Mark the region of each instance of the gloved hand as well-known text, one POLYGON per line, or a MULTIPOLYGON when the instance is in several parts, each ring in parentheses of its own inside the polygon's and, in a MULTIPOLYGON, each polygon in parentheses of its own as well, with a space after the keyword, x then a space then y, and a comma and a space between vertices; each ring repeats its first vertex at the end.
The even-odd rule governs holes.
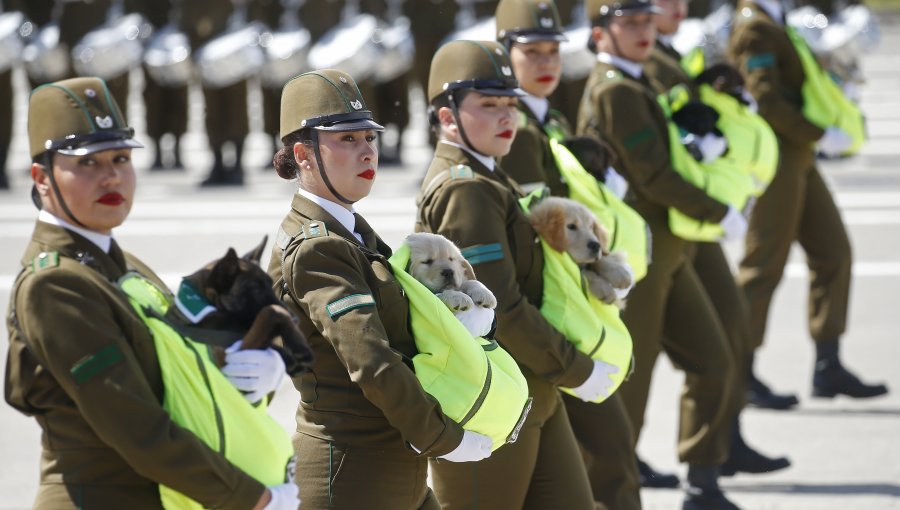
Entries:
POLYGON ((619 368, 599 360, 593 360, 594 364, 594 368, 586 381, 579 386, 572 389, 576 396, 586 402, 592 402, 601 397, 608 397, 613 383, 612 379, 608 376, 619 372, 619 368))
POLYGON ((227 349, 225 358, 226 364, 222 367, 221 371, 236 388, 241 391, 250 403, 256 403, 269 393, 274 391, 279 387, 286 372, 286 367, 280 355, 273 349, 258 350, 256 349, 240 350, 241 340, 233 344, 227 349))
POLYGON ((741 97, 747 106, 748 109, 756 114, 758 111, 758 104, 754 97, 745 89, 741 93, 741 97))
POLYGON ((726 151, 728 147, 728 142, 723 136, 713 133, 708 133, 696 138, 697 145, 702 155, 702 162, 707 163, 714 161, 723 155, 726 151))
POLYGON ((748 222, 741 212, 734 208, 729 206, 725 217, 721 220, 720 225, 724 232, 723 237, 724 241, 730 241, 741 240, 746 236, 748 228, 748 222))
POLYGON ((482 337, 488 334, 491 330, 494 321, 495 313, 493 309, 487 308, 480 306, 474 306, 467 310, 453 313, 457 318, 474 337, 482 337))
POLYGON ((438 458, 454 462, 469 462, 482 460, 490 456, 493 444, 490 438, 481 434, 466 430, 459 446, 449 453, 438 458))
POLYGON ((851 136, 839 128, 835 127, 828 127, 817 143, 818 150, 826 156, 831 157, 836 157, 849 150, 853 143, 851 136))
POLYGON ((611 166, 606 169, 604 180, 605 185, 618 199, 623 199, 628 189, 628 181, 623 177, 611 166))
POLYGON ((299 488, 295 483, 291 482, 267 488, 271 496, 270 501, 262 510, 297 510, 300 506, 301 500, 299 496, 299 488))

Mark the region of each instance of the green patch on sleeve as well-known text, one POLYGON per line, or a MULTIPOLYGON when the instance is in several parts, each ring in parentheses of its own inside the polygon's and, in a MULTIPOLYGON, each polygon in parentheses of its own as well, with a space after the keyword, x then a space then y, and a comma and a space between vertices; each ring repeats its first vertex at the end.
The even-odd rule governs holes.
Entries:
POLYGON ((467 260, 472 265, 500 260, 504 258, 502 247, 499 243, 491 243, 493 244, 478 245, 472 246, 461 250, 462 254, 467 260))
POLYGON ((647 127, 639 131, 628 137, 624 140, 624 144, 625 148, 630 150, 640 144, 653 138, 654 132, 652 127, 647 127))
POLYGON ((331 318, 334 319, 351 310, 365 306, 375 306, 375 300, 371 294, 355 294, 338 299, 326 305, 326 310, 331 318))
POLYGON ((115 344, 111 344, 92 355, 84 357, 73 365, 70 371, 75 380, 76 384, 80 385, 98 374, 105 369, 123 360, 124 356, 120 348, 115 344))
POLYGON ((746 69, 748 73, 756 69, 762 69, 774 67, 775 61, 775 56, 771 53, 760 54, 754 55, 748 58, 746 64, 746 69))

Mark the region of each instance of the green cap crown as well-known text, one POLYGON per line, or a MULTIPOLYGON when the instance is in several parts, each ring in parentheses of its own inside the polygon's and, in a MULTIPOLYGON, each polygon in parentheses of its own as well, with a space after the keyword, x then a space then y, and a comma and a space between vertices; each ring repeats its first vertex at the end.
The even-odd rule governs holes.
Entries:
POLYGON ((34 158, 48 150, 69 155, 82 155, 103 150, 126 147, 143 147, 133 139, 133 130, 128 128, 121 110, 102 79, 94 77, 80 77, 42 85, 35 88, 30 97, 28 115, 28 132, 31 157, 34 158))
POLYGON ((373 121, 371 112, 367 108, 365 102, 355 81, 350 75, 342 71, 329 69, 309 72, 298 76, 286 83, 282 92, 280 130, 283 137, 297 130, 308 128, 333 131, 383 130, 383 127, 373 121))
POLYGON ((496 12, 496 32, 498 41, 526 43, 549 40, 554 41, 566 41, 556 5, 552 0, 500 0, 496 12))
POLYGON ((446 92, 459 89, 473 89, 487 95, 510 96, 520 95, 516 90, 519 86, 513 72, 508 52, 504 46, 494 41, 479 41, 457 40, 445 44, 435 53, 431 64, 428 88, 428 96, 430 103, 446 92))
POLYGON ((604 18, 635 15, 643 12, 658 13, 662 11, 653 4, 652 0, 586 0, 585 7, 588 20, 593 20, 597 18, 604 18))

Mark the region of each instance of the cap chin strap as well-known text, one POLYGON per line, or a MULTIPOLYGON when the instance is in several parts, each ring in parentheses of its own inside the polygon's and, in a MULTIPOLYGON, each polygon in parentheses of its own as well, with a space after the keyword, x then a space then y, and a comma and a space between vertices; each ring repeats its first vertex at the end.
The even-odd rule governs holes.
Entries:
POLYGON ((83 228, 88 229, 90 228, 77 219, 68 207, 60 192, 54 177, 52 162, 52 152, 47 150, 44 154, 44 171, 47 175, 52 189, 57 199, 59 204, 63 211, 74 223, 83 228))
POLYGON ((453 93, 451 91, 448 95, 448 101, 464 145, 471 150, 480 154, 480 150, 479 152, 470 141, 463 127, 459 113, 459 109, 453 93))
POLYGON ((356 202, 346 198, 337 191, 330 181, 327 175, 320 152, 318 130, 315 129, 311 129, 311 140, 313 143, 314 149, 314 153, 320 176, 321 176, 326 186, 333 195, 336 198, 343 203, 349 205, 353 204, 356 202))

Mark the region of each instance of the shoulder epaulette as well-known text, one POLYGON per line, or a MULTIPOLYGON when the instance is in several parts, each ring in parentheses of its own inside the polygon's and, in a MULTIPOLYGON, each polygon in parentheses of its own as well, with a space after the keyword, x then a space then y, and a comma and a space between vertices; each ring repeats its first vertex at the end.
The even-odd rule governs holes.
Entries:
POLYGON ((312 221, 302 227, 302 234, 305 239, 311 239, 319 237, 327 236, 328 232, 324 224, 320 221, 312 221))
POLYGON ((621 71, 616 69, 608 69, 605 74, 605 78, 608 80, 615 80, 622 79, 623 75, 621 71))
POLYGON ((33 272, 38 272, 45 269, 59 266, 59 251, 51 251, 49 252, 40 252, 31 262, 31 267, 33 272))
POLYGON ((454 180, 470 179, 474 178, 474 173, 471 167, 467 165, 462 164, 458 164, 449 168, 449 179, 454 180))

